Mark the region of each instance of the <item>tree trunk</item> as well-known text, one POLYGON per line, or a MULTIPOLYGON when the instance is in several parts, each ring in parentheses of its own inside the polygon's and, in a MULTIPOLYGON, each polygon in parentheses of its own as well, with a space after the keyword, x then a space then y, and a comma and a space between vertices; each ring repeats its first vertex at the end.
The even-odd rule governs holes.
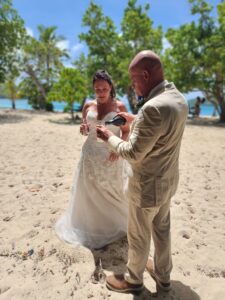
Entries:
POLYGON ((204 91, 204 94, 207 101, 213 104, 214 108, 213 115, 211 116, 215 116, 216 115, 216 111, 220 117, 220 113, 218 101, 215 101, 214 98, 216 96, 214 96, 210 93, 208 91, 204 91))
POLYGON ((73 122, 75 122, 75 120, 73 108, 71 108, 71 117, 73 122))
POLYGON ((43 86, 38 79, 32 67, 33 66, 27 65, 25 70, 28 74, 33 80, 36 86, 38 91, 39 91, 41 100, 39 104, 40 104, 40 108, 43 109, 45 108, 46 98, 46 94, 45 90, 43 86))
POLYGON ((224 86, 224 82, 223 77, 221 73, 216 73, 216 82, 215 91, 217 102, 219 103, 220 111, 220 122, 221 122, 225 123, 225 100, 223 96, 224 86))
POLYGON ((43 98, 44 97, 40 94, 38 98, 39 108, 44 110, 45 108, 46 110, 46 100, 47 99, 43 98))
POLYGON ((221 101, 220 106, 220 122, 221 122, 225 123, 225 101, 221 101))
POLYGON ((12 106, 13 107, 11 108, 15 110, 16 108, 15 99, 11 99, 12 106))
POLYGON ((48 90, 50 85, 49 82, 49 72, 50 74, 49 69, 50 69, 49 64, 49 53, 47 53, 46 62, 47 67, 47 71, 46 78, 48 90))
POLYGON ((72 102, 70 106, 71 117, 73 122, 75 122, 75 119, 73 105, 75 103, 72 102))
POLYGON ((220 119, 220 123, 221 122, 225 123, 225 101, 221 95, 220 96, 220 91, 221 90, 217 89, 217 93, 215 94, 210 93, 208 92, 204 92, 205 95, 207 100, 214 105, 215 111, 217 111, 219 115, 220 119))

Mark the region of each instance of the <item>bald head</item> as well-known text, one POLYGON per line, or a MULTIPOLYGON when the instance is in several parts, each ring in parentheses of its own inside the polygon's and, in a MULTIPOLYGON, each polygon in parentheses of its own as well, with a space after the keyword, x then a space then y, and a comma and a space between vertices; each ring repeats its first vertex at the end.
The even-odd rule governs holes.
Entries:
POLYGON ((148 70, 146 71, 152 72, 154 68, 155 71, 160 70, 162 71, 162 65, 159 56, 152 51, 148 50, 143 50, 137 54, 131 62, 129 67, 129 71, 133 69, 144 70, 148 70))
POLYGON ((136 92, 140 93, 141 91, 139 89, 140 85, 143 85, 141 86, 142 94, 145 96, 149 95, 148 94, 153 88, 164 80, 163 69, 161 61, 158 55, 152 51, 148 50, 143 50, 136 55, 131 62, 129 66, 129 71, 130 75, 132 82, 134 89, 136 86, 136 92), (138 74, 140 75, 138 79, 138 83, 136 75, 138 74), (135 76, 135 80, 132 80, 133 77, 134 78, 135 76))

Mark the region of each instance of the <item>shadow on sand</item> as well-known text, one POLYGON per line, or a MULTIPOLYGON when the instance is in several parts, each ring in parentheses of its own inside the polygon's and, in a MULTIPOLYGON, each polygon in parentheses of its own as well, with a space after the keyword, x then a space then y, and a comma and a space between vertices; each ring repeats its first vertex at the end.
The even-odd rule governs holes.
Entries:
POLYGON ((118 241, 102 248, 97 250, 91 249, 95 264, 95 269, 93 272, 92 277, 91 279, 93 283, 102 282, 102 284, 105 280, 105 275, 104 270, 117 273, 124 273, 126 270, 127 256, 128 246, 127 242, 127 238, 125 237, 118 241), (118 249, 120 249, 119 256, 118 253, 118 249))
POLYGON ((193 118, 188 118, 187 121, 187 125, 201 126, 210 127, 218 127, 225 128, 225 123, 221 123, 217 117, 195 117, 193 118))
POLYGON ((57 120, 48 119, 49 122, 52 123, 60 125, 80 125, 81 123, 81 117, 78 115, 76 115, 74 120, 73 121, 71 117, 69 117, 61 118, 57 120))
POLYGON ((198 294, 194 291, 188 286, 179 281, 172 280, 171 283, 172 285, 172 289, 168 292, 158 291, 155 293, 151 293, 146 287, 141 293, 134 295, 133 296, 133 300, 183 300, 201 300, 201 299, 198 294))
MULTIPOLYGON (((104 283, 106 275, 105 277, 104 269, 116 273, 124 273, 126 270, 127 256, 128 248, 127 239, 123 238, 117 242, 111 244, 98 250, 91 250, 94 258, 95 264, 95 269, 92 276, 92 282, 95 283, 99 282, 104 283), (118 253, 118 249, 120 249, 119 256, 118 253)), ((200 300, 200 298, 190 287, 185 285, 179 281, 171 280, 172 286, 171 291, 167 292, 157 291, 157 293, 153 293, 145 287, 142 292, 137 294, 133 294, 133 300, 180 300, 200 300)), ((119 298, 119 292, 118 294, 118 300, 119 298)))
POLYGON ((31 115, 28 116, 24 114, 15 112, 11 110, 3 110, 5 111, 0 111, 0 125, 3 124, 11 124, 23 122, 33 119, 31 115))

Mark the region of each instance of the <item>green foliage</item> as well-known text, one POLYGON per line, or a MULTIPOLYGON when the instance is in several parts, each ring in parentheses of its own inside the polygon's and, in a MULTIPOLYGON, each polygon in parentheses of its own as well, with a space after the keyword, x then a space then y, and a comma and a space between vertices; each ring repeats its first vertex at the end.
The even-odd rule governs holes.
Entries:
POLYGON ((18 60, 20 55, 18 50, 23 43, 25 35, 24 22, 19 16, 16 10, 12 6, 12 0, 0 0, 0 60, 0 82, 5 82, 6 77, 9 73, 14 74, 14 76, 18 75, 18 60))
POLYGON ((6 95, 5 86, 2 84, 0 84, 0 98, 6 98, 7 96, 6 95))
POLYGON ((110 18, 103 15, 102 8, 91 1, 89 6, 83 17, 82 22, 82 26, 88 27, 87 31, 79 36, 81 41, 85 41, 89 49, 89 53, 87 59, 81 56, 78 61, 75 62, 75 65, 81 67, 82 64, 84 70, 86 64, 86 71, 85 71, 88 81, 88 88, 89 94, 92 94, 92 78, 97 69, 105 69, 111 73, 111 71, 114 67, 112 63, 111 53, 115 53, 115 47, 118 35, 117 35, 115 26, 110 18))
POLYGON ((77 70, 72 68, 65 68, 61 70, 60 77, 58 81, 58 82, 54 84, 49 94, 48 95, 48 100, 50 101, 55 100, 60 101, 64 101, 66 102, 68 107, 72 114, 72 118, 74 118, 73 111, 73 105, 75 101, 81 103, 86 96, 87 95, 86 84, 85 80, 81 73, 77 70))
POLYGON ((25 89, 28 88, 25 92, 28 96, 29 100, 33 106, 39 109, 45 109, 47 104, 47 95, 55 81, 57 80, 59 73, 63 65, 62 61, 64 57, 68 58, 68 54, 66 50, 60 50, 57 44, 65 39, 61 36, 56 35, 56 31, 57 27, 53 26, 50 27, 38 26, 39 36, 38 40, 32 37, 28 37, 25 45, 24 46, 24 70, 32 82, 32 85, 36 91, 34 93, 38 96, 34 99, 33 91, 31 92, 29 88, 26 84, 24 86, 25 89))
POLYGON ((188 92, 195 89, 203 91, 207 99, 208 100, 220 106, 221 115, 220 116, 221 121, 225 121, 225 109, 224 86, 225 60, 225 42, 224 38, 225 34, 225 27, 224 23, 225 15, 225 2, 218 4, 218 24, 210 15, 212 8, 206 1, 200 0, 188 0, 192 5, 192 13, 200 15, 197 21, 186 24, 177 29, 168 29, 166 36, 172 47, 166 50, 164 60, 165 69, 167 78, 174 81, 179 89, 183 92, 188 92))
POLYGON ((132 110, 135 111, 136 100, 128 75, 128 68, 131 61, 136 54, 140 51, 146 49, 150 49, 156 53, 160 54, 162 50, 162 29, 160 26, 157 28, 153 28, 153 21, 149 18, 148 13, 151 5, 147 5, 143 8, 141 5, 137 5, 137 0, 129 0, 126 9, 125 8, 123 19, 121 23, 121 33, 118 37, 117 45, 115 53, 112 57, 113 62, 116 66, 115 71, 113 74, 116 79, 118 88, 122 94, 127 94, 130 105, 132 110))
POLYGON ((89 49, 89 53, 87 59, 81 58, 75 62, 76 66, 87 66, 87 71, 86 72, 89 84, 89 93, 92 94, 92 87, 91 80, 93 75, 97 69, 106 69, 112 76, 117 86, 117 91, 121 94, 127 94, 133 111, 135 106, 134 94, 128 76, 128 66, 133 57, 140 51, 144 49, 151 49, 159 54, 162 49, 162 28, 160 27, 154 29, 152 20, 149 18, 148 13, 150 6, 147 4, 144 8, 140 5, 137 5, 137 0, 129 0, 125 10, 123 19, 121 23, 121 31, 118 33, 115 26, 110 18, 103 15, 102 8, 92 1, 83 17, 83 26, 87 26, 88 30, 80 35, 81 41, 85 41, 89 49))
POLYGON ((41 107, 45 108, 45 104, 42 96, 38 91, 36 85, 32 79, 33 78, 27 77, 20 82, 19 86, 20 94, 22 98, 26 98, 28 99, 28 103, 32 106, 33 109, 40 109, 40 107, 41 107))

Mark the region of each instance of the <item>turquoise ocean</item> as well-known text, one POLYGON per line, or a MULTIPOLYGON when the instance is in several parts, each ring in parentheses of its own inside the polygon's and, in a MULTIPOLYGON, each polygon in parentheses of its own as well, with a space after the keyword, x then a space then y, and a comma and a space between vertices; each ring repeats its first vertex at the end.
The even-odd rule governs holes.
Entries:
MULTIPOLYGON (((213 104, 205 102, 207 103, 201 104, 201 109, 200 116, 212 116, 214 111, 214 109, 213 104)), ((16 109, 21 110, 32 110, 32 107, 28 104, 28 100, 26 99, 19 99, 17 100, 16 101, 16 109)), ((66 103, 65 102, 61 102, 53 101, 54 109, 54 111, 61 112, 63 112, 64 108, 66 105, 66 103)), ((0 101, 0 109, 7 109, 11 108, 11 100, 3 98, 1 98, 0 101)), ((130 110, 131 112, 129 104, 126 98, 124 96, 122 100, 122 101, 125 105, 130 113, 130 110)), ((80 104, 75 102, 74 104, 74 108, 75 110, 79 109, 80 105, 80 104)))

